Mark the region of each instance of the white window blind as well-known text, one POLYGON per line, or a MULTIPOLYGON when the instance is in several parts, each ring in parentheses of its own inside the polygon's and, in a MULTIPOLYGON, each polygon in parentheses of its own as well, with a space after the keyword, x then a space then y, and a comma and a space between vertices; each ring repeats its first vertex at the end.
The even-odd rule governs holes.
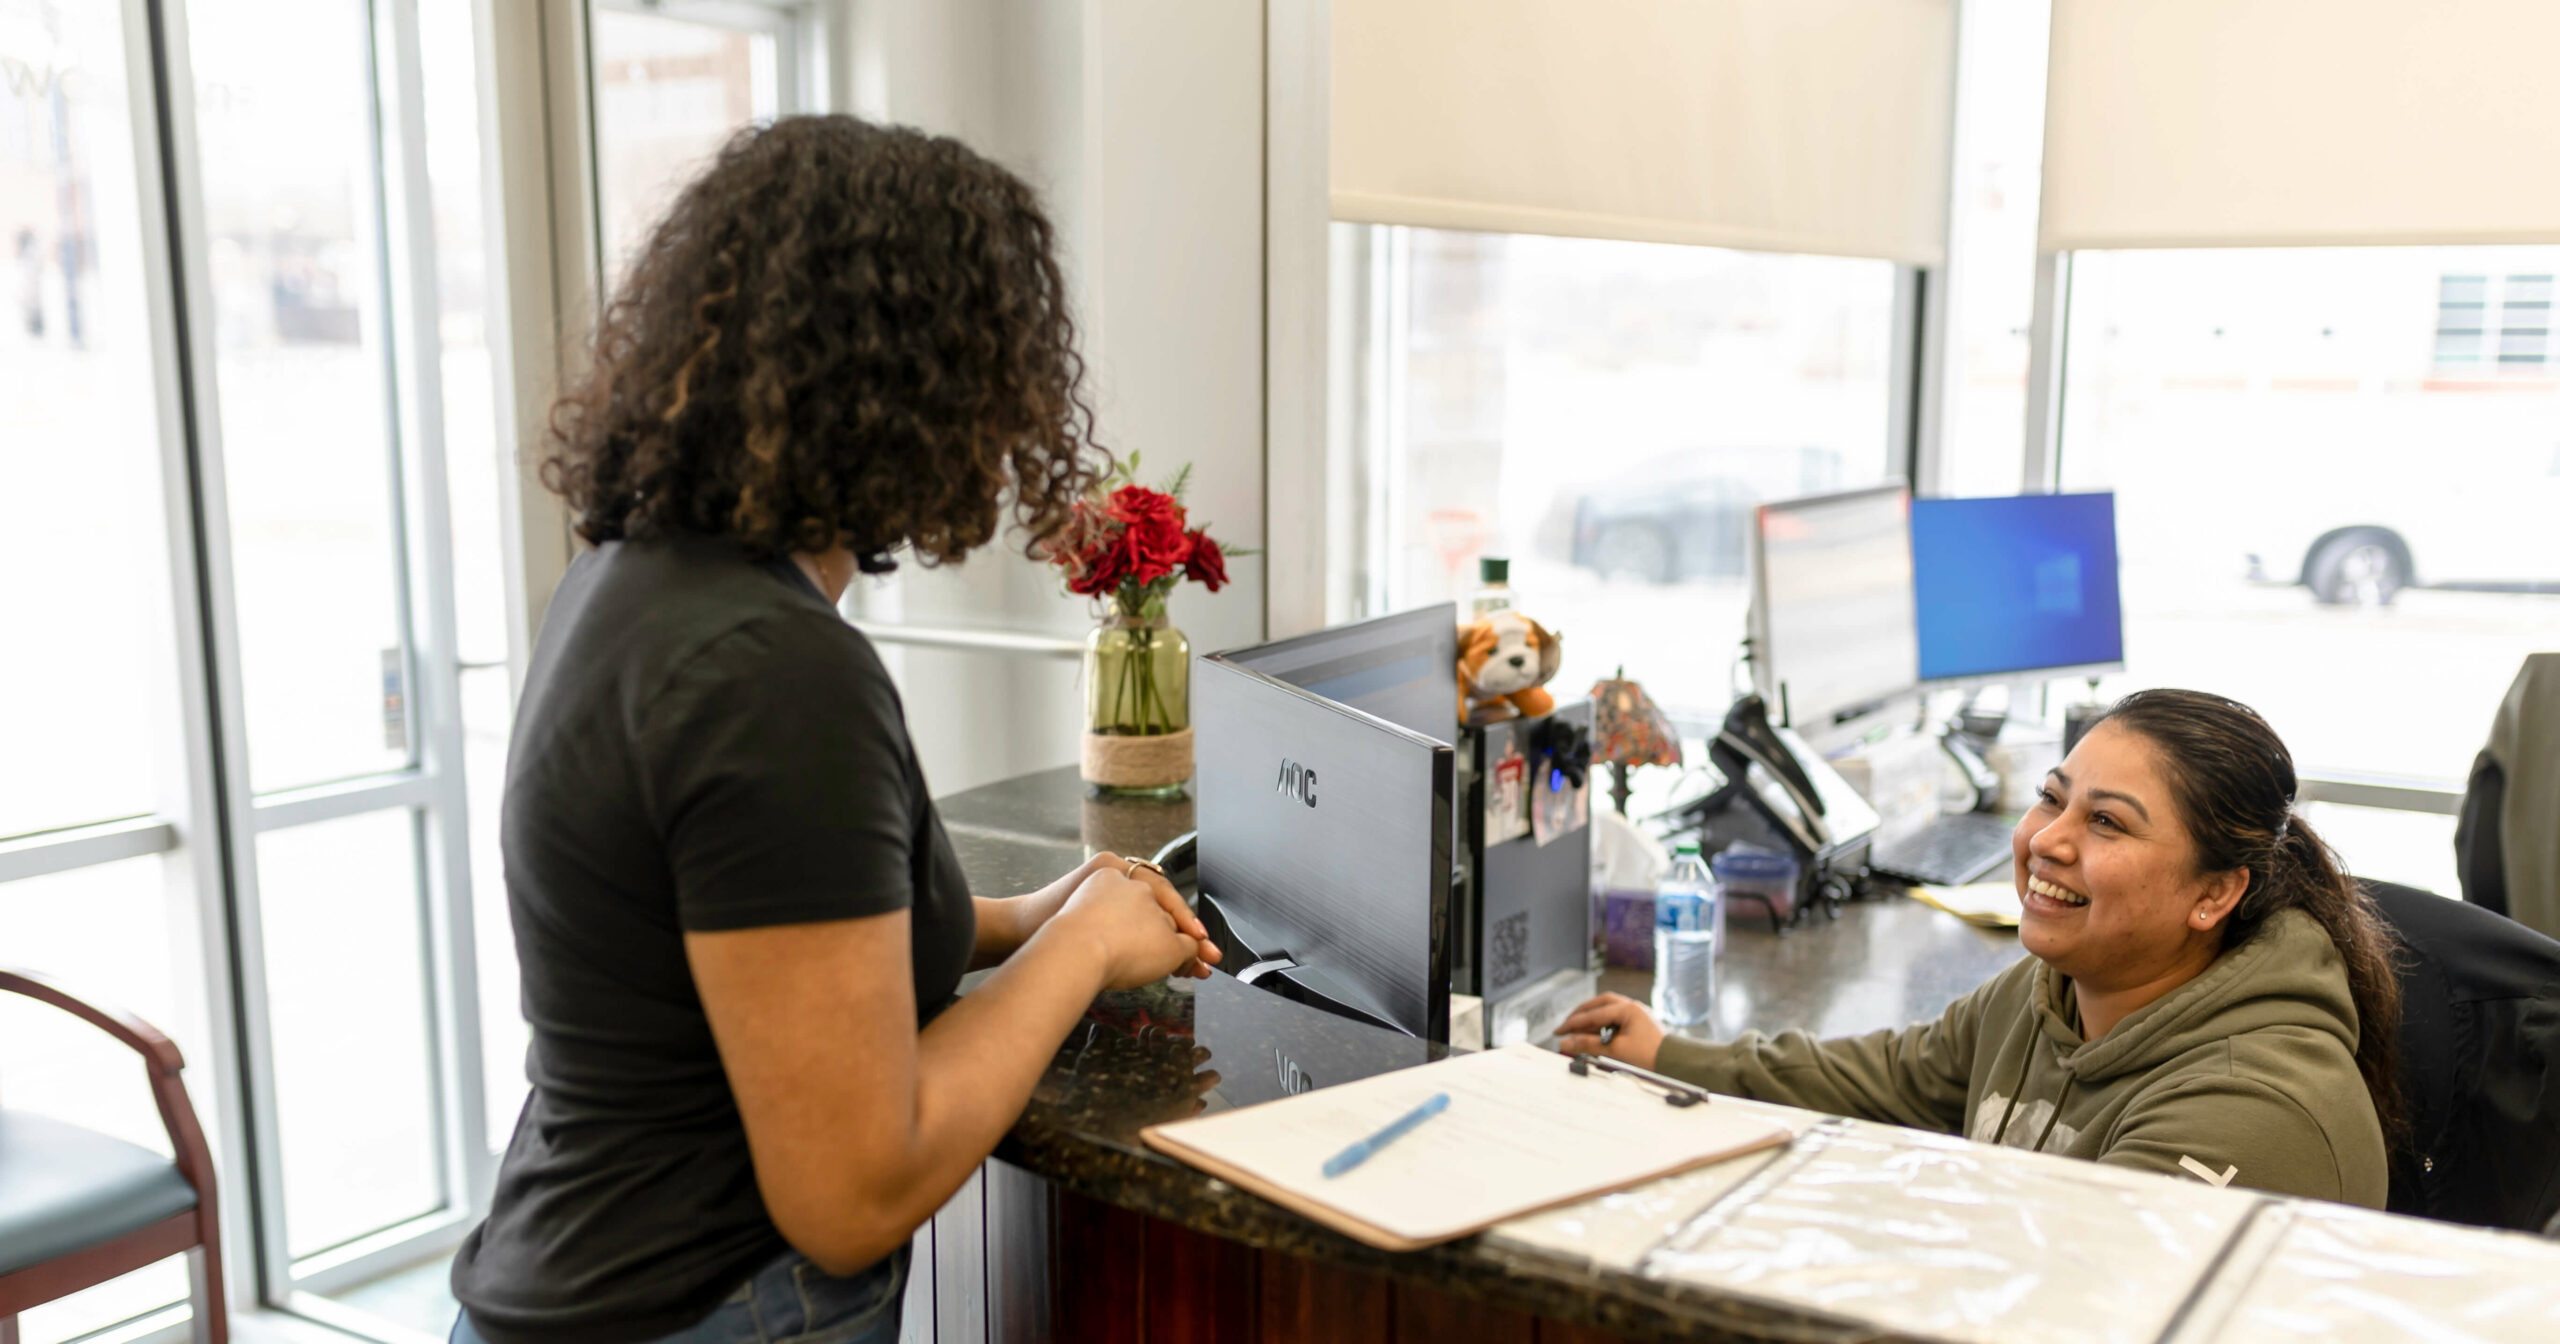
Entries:
POLYGON ((1709 245, 1938 264, 1944 256, 1954 34, 1953 0, 1332 0, 1331 193, 1333 216, 1347 221, 1709 245))
POLYGON ((2548 0, 2054 0, 2040 240, 2044 250, 2176 247, 2560 243, 2560 87, 2552 62, 2560 46, 2560 5, 2548 0))

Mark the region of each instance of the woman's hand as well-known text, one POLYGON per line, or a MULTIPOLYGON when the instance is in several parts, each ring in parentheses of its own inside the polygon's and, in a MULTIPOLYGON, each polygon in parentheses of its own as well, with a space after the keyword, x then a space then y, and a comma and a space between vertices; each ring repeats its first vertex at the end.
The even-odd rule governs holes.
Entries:
POLYGON ((1105 868, 1089 872, 1074 888, 1060 910, 1044 925, 1041 936, 1068 935, 1089 940, 1101 956, 1105 989, 1132 989, 1176 973, 1203 979, 1223 954, 1207 940, 1205 929, 1160 874, 1141 868, 1133 876, 1121 870, 1105 868))
POLYGON ((1642 1068, 1653 1068, 1664 1031, 1643 1005, 1622 995, 1606 992, 1579 1005, 1560 1025, 1556 1032, 1559 1050, 1566 1055, 1597 1054, 1642 1068), (1615 1028, 1606 1044, 1601 1041, 1602 1028, 1615 1028))
MULTIPOLYGON (((973 968, 999 963, 1026 942, 1053 918, 1087 879, 1097 872, 1128 874, 1129 859, 1106 851, 1096 853, 1079 866, 1033 893, 1002 900, 982 900, 980 907, 980 940, 973 968)), ((1134 873, 1138 879, 1148 881, 1175 927, 1206 945, 1205 955, 1181 973, 1205 979, 1209 966, 1220 959, 1215 947, 1207 944, 1207 931, 1167 879, 1142 866, 1134 873)))
POLYGON ((1026 941, 1063 907, 1067 899, 1088 876, 1099 871, 1121 871, 1126 867, 1127 859, 1106 851, 1094 854, 1077 867, 1034 892, 1012 899, 1008 904, 1012 909, 1020 941, 1026 941))

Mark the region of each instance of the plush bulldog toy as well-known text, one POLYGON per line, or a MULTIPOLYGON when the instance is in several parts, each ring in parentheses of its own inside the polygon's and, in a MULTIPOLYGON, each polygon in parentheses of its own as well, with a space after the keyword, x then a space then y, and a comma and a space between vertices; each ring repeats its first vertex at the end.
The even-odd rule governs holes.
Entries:
POLYGON ((1561 637, 1516 611, 1504 610, 1460 626, 1458 665, 1462 720, 1471 724, 1495 723, 1517 717, 1540 717, 1554 710, 1554 697, 1542 686, 1556 674, 1561 660, 1561 637))

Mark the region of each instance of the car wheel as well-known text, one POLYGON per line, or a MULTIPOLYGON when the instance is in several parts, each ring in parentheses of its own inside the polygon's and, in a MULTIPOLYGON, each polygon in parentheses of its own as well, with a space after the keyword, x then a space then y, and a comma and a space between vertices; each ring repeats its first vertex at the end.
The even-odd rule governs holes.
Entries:
POLYGON ((1604 576, 1630 575, 1651 583, 1666 583, 1672 580, 1672 551, 1669 541, 1660 528, 1648 523, 1623 522, 1611 525, 1602 533, 1592 547, 1592 568, 1604 576))
POLYGON ((2307 566, 2308 583, 2317 601, 2328 605, 2381 606, 2390 604, 2411 579, 2406 553, 2395 535, 2381 529, 2355 529, 2327 539, 2314 551, 2307 566))

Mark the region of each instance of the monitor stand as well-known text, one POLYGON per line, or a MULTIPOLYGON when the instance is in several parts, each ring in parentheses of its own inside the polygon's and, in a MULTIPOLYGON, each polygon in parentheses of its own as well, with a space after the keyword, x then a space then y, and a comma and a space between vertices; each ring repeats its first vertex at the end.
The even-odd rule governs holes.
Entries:
POLYGON ((1356 991, 1317 967, 1298 964, 1278 938, 1258 930, 1244 917, 1229 911, 1210 893, 1200 893, 1197 911, 1211 938, 1225 954, 1221 969, 1233 966, 1238 982, 1259 987, 1310 1007, 1410 1036, 1414 1034, 1363 1003, 1356 991))

